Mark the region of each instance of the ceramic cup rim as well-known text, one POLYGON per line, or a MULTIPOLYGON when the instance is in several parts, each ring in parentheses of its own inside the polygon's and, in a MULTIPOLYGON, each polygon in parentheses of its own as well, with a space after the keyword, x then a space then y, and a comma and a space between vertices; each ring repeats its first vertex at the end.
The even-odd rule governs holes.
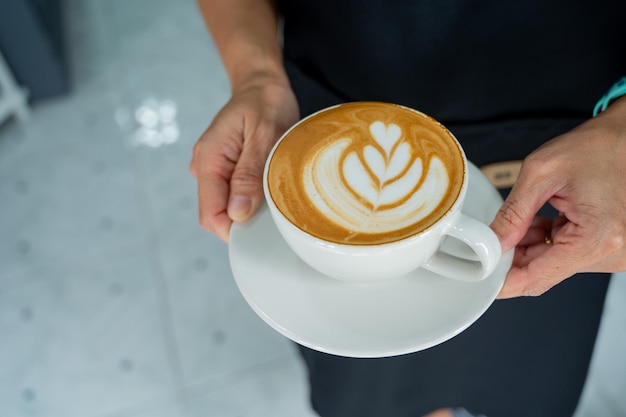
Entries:
POLYGON ((282 134, 273 146, 264 164, 263 179, 263 189, 264 195, 274 221, 279 221, 274 217, 277 213, 280 217, 280 221, 290 225, 293 230, 302 235, 302 237, 311 240, 328 247, 347 249, 352 248, 388 248, 392 246, 406 245, 449 222, 452 217, 460 212, 464 202, 468 186, 468 161, 464 150, 459 141, 448 128, 431 116, 413 108, 398 104, 380 101, 354 101, 332 105, 314 112, 296 122, 282 134), (337 242, 319 237, 304 230, 285 216, 273 200, 269 187, 269 169, 273 156, 280 144, 292 131, 296 129, 306 121, 322 113, 348 105, 368 104, 373 103, 386 106, 400 107, 424 117, 446 132, 456 145, 461 156, 460 160, 463 165, 462 184, 453 202, 439 218, 427 226, 407 236, 384 242, 358 244, 337 242))

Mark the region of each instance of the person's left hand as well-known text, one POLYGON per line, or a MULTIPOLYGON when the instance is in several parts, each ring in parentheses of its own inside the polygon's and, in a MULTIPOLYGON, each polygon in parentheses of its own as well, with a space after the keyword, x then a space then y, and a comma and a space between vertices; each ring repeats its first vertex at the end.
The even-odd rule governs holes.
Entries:
POLYGON ((574 129, 548 142, 526 158, 517 181, 491 226, 499 237, 504 251, 515 248, 514 262, 498 298, 540 295, 567 278, 579 272, 617 272, 626 270, 626 97, 614 102, 605 112, 574 129), (562 214, 554 219, 536 217, 537 212, 547 201, 562 214))

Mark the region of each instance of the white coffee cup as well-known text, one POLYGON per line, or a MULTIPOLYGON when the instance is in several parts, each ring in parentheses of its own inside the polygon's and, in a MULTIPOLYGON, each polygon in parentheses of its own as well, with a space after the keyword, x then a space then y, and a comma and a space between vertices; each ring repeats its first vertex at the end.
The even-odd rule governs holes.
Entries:
POLYGON ((501 251, 499 240, 489 226, 461 212, 468 187, 467 158, 456 138, 440 123, 418 111, 394 104, 373 102, 355 102, 331 107, 304 118, 281 136, 269 155, 264 170, 263 187, 271 215, 281 235, 293 251, 306 263, 323 274, 341 280, 360 282, 369 282, 395 278, 422 268, 450 278, 466 281, 480 281, 491 274, 499 262, 501 251), (348 230, 341 239, 334 237, 334 229, 348 230), (451 252, 443 246, 457 248, 451 252), (421 174, 413 180, 414 173, 421 174))

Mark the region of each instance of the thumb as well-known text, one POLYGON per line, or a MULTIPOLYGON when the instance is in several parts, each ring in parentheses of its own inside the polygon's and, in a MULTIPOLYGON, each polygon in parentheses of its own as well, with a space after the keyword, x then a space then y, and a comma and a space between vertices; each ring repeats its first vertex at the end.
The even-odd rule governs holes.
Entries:
POLYGON ((492 229, 496 234, 499 237, 503 252, 507 251, 515 247, 522 239, 526 234, 535 216, 539 210, 552 196, 552 184, 548 179, 544 180, 540 177, 534 175, 530 175, 522 168, 519 177, 509 195, 500 209, 491 225, 492 229))
POLYGON ((230 194, 227 209, 228 216, 234 221, 245 221, 253 215, 261 204, 263 200, 263 187, 262 183, 264 166, 265 162, 264 153, 249 147, 243 149, 232 175, 230 182, 230 194))

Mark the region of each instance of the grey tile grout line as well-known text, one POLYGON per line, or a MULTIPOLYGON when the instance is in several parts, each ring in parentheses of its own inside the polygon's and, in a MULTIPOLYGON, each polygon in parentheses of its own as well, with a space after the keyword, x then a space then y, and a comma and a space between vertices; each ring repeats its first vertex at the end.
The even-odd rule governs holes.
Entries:
POLYGON ((173 372, 176 385, 174 391, 182 403, 186 413, 190 411, 189 397, 186 388, 183 368, 177 343, 178 339, 176 335, 175 326, 172 317, 172 308, 169 297, 169 291, 160 254, 161 245, 157 231, 155 215, 146 192, 146 179, 139 158, 135 158, 135 162, 139 167, 139 177, 141 188, 141 194, 140 199, 148 215, 149 235, 150 236, 148 245, 150 257, 150 262, 154 271, 153 279, 156 285, 159 320, 162 329, 164 342, 167 355, 170 362, 170 366, 173 372))
MULTIPOLYGON (((159 393, 144 397, 143 398, 114 407, 108 410, 95 412, 97 413, 89 417, 111 417, 116 416, 120 414, 124 414, 128 411, 136 407, 140 407, 147 404, 153 404, 158 401, 163 399, 163 395, 159 393)), ((180 390, 180 388, 176 388, 172 390, 164 390, 164 393, 176 396, 180 390)), ((170 417, 175 417, 173 416, 167 416, 170 417)))
POLYGON ((202 391, 207 393, 216 391, 222 388, 227 384, 232 384, 245 377, 263 371, 274 370, 285 365, 285 361, 291 359, 296 353, 284 354, 255 364, 250 366, 232 371, 223 372, 215 375, 197 380, 187 384, 187 387, 199 386, 205 384, 209 385, 208 390, 202 391))
MULTIPOLYGON (((163 265, 161 259, 161 246, 154 212, 147 191, 147 184, 149 176, 145 175, 140 153, 132 153, 132 161, 135 166, 139 181, 141 203, 148 214, 146 223, 149 229, 148 238, 148 252, 150 256, 150 263, 154 272, 152 276, 156 286, 159 321, 162 331, 164 345, 170 368, 173 374, 175 383, 172 392, 181 404, 183 409, 178 412, 183 413, 181 417, 191 415, 191 410, 188 393, 186 389, 184 373, 180 355, 169 295, 169 291, 163 265)), ((118 45, 121 40, 119 36, 119 21, 118 16, 119 12, 111 2, 109 6, 110 16, 116 30, 109 35, 114 45, 118 45)), ((133 94, 129 85, 125 82, 121 87, 120 95, 127 100, 131 99, 133 94)))

